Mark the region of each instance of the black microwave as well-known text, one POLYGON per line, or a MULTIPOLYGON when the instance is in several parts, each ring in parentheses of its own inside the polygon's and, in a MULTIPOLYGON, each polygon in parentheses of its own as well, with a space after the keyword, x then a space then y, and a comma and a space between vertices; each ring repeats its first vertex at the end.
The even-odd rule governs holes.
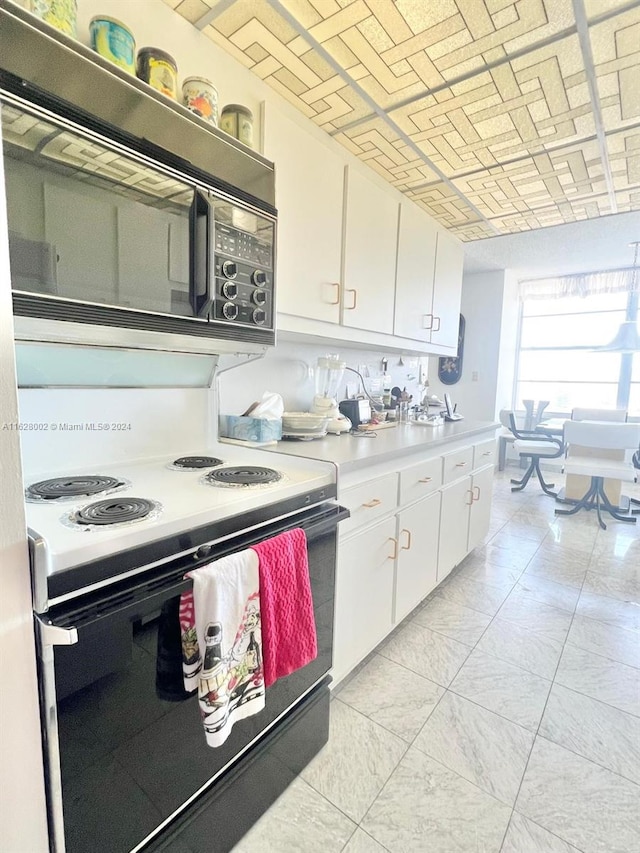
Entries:
POLYGON ((62 340, 69 331, 83 329, 85 343, 109 335, 114 345, 131 339, 132 330, 152 336, 160 348, 175 348, 175 341, 200 339, 202 346, 215 349, 215 340, 263 345, 275 344, 275 267, 276 209, 194 170, 175 168, 179 158, 167 157, 154 145, 126 145, 127 139, 114 128, 89 126, 72 110, 56 111, 2 90, 2 129, 14 315, 55 326, 62 340))

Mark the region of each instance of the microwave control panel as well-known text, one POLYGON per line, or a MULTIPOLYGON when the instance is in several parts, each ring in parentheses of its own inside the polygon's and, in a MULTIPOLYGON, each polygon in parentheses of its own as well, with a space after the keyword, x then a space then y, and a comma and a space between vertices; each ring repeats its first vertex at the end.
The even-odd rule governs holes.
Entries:
POLYGON ((214 263, 215 269, 215 293, 211 318, 223 322, 273 329, 274 325, 274 285, 273 250, 272 231, 267 231, 267 240, 260 233, 252 233, 217 220, 215 227, 214 263))

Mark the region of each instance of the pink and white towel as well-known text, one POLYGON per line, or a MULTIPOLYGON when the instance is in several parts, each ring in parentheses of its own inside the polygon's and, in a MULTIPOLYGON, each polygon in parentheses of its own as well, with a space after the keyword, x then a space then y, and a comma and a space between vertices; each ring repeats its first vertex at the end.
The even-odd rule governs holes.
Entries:
POLYGON ((199 705, 208 745, 214 747, 222 745, 228 737, 235 722, 259 712, 264 708, 265 698, 258 557, 254 550, 248 549, 219 559, 187 574, 193 581, 193 591, 182 594, 180 602, 180 625, 183 654, 183 672, 185 688, 189 693, 198 690, 199 705))

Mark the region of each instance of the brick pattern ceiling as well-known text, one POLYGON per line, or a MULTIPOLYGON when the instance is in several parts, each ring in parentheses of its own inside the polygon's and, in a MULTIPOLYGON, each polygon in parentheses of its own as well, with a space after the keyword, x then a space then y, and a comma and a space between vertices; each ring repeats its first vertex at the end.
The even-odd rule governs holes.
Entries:
POLYGON ((377 0, 165 0, 169 5, 266 82, 308 117, 464 241, 475 240, 640 209, 640 0, 377 0))

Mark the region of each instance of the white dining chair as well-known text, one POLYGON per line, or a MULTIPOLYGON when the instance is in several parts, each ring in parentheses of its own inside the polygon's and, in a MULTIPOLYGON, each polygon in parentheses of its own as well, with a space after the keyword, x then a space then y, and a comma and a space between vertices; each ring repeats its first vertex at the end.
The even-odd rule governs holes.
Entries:
MULTIPOLYGON (((588 489, 581 499, 570 509, 556 509, 555 514, 566 516, 575 514, 582 509, 590 510, 595 508, 600 528, 606 529, 601 512, 606 511, 614 518, 621 521, 635 523, 636 519, 634 515, 622 514, 610 501, 605 492, 604 483, 606 478, 627 482, 634 482, 637 477, 637 471, 631 459, 616 460, 597 456, 569 456, 566 460, 564 468, 566 474, 576 474, 590 477, 591 481, 588 489)), ((566 448, 576 445, 582 448, 592 448, 595 452, 615 450, 625 451, 629 457, 631 452, 637 449, 640 443, 640 424, 586 421, 566 421, 564 431, 566 448)))
POLYGON ((573 408, 570 418, 574 421, 595 421, 618 422, 622 423, 627 421, 627 411, 623 409, 609 409, 587 408, 573 408))
POLYGON ((542 489, 545 493, 555 498, 557 494, 553 491, 554 484, 545 481, 540 468, 541 459, 549 459, 561 457, 564 451, 564 446, 561 440, 536 431, 519 429, 516 424, 515 413, 511 410, 500 410, 500 422, 509 429, 514 437, 514 449, 521 457, 530 459, 529 465, 521 480, 511 479, 512 492, 521 491, 525 488, 531 477, 535 473, 542 489))

